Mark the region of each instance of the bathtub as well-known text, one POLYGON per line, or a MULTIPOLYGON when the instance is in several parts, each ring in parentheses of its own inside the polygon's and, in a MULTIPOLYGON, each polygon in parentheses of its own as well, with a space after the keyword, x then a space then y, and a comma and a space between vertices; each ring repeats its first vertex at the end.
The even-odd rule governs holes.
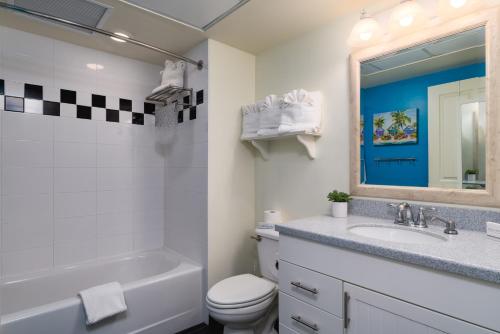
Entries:
POLYGON ((138 253, 70 267, 56 269, 47 273, 20 277, 6 278, 1 287, 1 334, 78 334, 83 333, 106 334, 142 333, 146 334, 167 333, 174 333, 202 322, 202 268, 195 264, 168 250, 158 250, 138 253), (116 280, 122 284, 128 308, 127 312, 105 320, 93 326, 86 326, 83 306, 77 294, 80 290, 116 280))

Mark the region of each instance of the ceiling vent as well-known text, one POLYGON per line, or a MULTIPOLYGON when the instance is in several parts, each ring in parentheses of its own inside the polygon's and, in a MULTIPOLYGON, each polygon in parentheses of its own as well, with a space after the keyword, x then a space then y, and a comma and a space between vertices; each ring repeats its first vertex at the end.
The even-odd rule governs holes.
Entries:
MULTIPOLYGON (((42 1, 24 0, 13 0, 9 1, 14 5, 31 10, 54 16, 77 23, 95 28, 101 28, 109 15, 111 8, 92 0, 46 0, 42 1)), ((72 29, 76 29, 88 33, 93 33, 85 29, 80 29, 73 27, 69 27, 72 29)))

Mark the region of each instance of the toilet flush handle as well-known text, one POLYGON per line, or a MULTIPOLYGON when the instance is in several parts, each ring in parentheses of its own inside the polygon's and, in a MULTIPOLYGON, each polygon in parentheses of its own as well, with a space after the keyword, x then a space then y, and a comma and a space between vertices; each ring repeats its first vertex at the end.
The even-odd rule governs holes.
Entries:
POLYGON ((262 238, 260 235, 255 235, 250 236, 250 238, 255 240, 259 242, 263 239, 262 238))

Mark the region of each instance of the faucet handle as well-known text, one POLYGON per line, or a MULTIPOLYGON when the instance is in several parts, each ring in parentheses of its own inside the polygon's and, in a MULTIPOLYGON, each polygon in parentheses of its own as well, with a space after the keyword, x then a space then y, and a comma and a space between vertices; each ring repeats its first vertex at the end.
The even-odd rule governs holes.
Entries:
POLYGON ((436 211, 436 208, 432 207, 419 207, 418 215, 416 220, 413 226, 417 227, 426 228, 428 227, 428 219, 426 215, 427 212, 432 212, 436 211))

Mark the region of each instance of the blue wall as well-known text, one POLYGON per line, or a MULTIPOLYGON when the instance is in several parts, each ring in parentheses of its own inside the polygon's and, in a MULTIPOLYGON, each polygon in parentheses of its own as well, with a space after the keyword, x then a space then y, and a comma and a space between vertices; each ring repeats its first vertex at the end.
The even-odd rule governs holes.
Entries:
POLYGON ((427 87, 477 77, 485 76, 485 63, 480 63, 434 73, 370 88, 361 90, 361 109, 364 116, 365 127, 364 140, 365 144, 361 148, 362 158, 364 153, 366 164, 366 184, 415 186, 428 187, 428 112, 427 108, 428 96, 427 87), (372 137, 373 129, 373 114, 411 108, 418 108, 418 144, 412 144, 385 146, 374 146, 372 137), (407 162, 375 163, 374 158, 399 158, 401 157, 414 157, 418 160, 413 163, 407 162))

